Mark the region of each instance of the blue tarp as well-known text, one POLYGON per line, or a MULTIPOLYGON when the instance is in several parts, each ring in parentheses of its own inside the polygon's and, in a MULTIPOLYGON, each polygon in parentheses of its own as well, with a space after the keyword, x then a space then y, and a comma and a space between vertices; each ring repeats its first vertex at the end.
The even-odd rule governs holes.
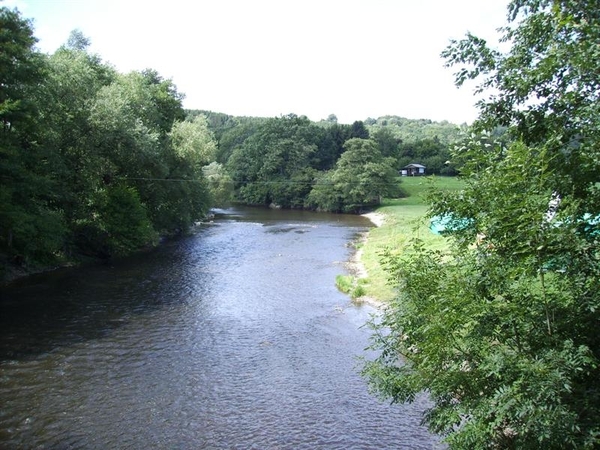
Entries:
MULTIPOLYGON (((466 228, 471 223, 471 219, 454 218, 450 213, 445 215, 437 215, 432 217, 430 221, 430 229, 433 234, 442 234, 445 232, 457 231, 466 228)), ((593 216, 587 212, 580 220, 579 222, 585 223, 584 231, 588 234, 593 237, 600 235, 599 225, 600 227, 600 215, 593 216)), ((558 227, 564 222, 558 221, 553 224, 558 227)))
POLYGON ((441 216, 433 216, 430 221, 430 229, 432 233, 437 234, 442 234, 445 232, 460 230, 465 228, 472 222, 468 219, 454 218, 451 214, 441 216))

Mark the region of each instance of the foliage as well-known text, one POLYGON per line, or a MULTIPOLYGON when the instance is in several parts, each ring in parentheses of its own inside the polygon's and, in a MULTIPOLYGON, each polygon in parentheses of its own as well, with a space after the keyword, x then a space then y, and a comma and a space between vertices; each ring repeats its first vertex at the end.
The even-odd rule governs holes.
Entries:
POLYGON ((433 403, 424 420, 433 431, 444 434, 451 448, 594 448, 600 445, 600 386, 598 322, 600 266, 598 232, 599 199, 598 194, 598 69, 597 46, 589 44, 600 39, 600 19, 596 2, 514 0, 509 7, 510 26, 503 31, 512 48, 505 54, 488 48, 485 42, 469 34, 465 41, 456 42, 444 53, 450 64, 462 64, 457 81, 484 76, 481 89, 494 88, 494 95, 480 104, 481 114, 476 129, 492 131, 499 125, 506 126, 516 142, 505 146, 490 135, 472 134, 456 148, 453 158, 464 163, 462 173, 466 184, 462 192, 431 194, 431 215, 452 214, 465 220, 467 226, 449 233, 450 252, 430 250, 417 240, 400 256, 390 250, 384 258, 399 293, 373 327, 373 348, 380 351, 378 358, 365 364, 364 371, 375 391, 398 402, 413 401, 418 392, 428 391, 433 403))
POLYGON ((38 108, 33 100, 46 68, 43 57, 33 49, 36 41, 32 32, 30 22, 21 18, 18 12, 2 7, 0 11, 0 259, 10 261, 19 265, 28 263, 32 259, 47 262, 48 257, 61 249, 65 228, 61 213, 53 208, 55 181, 47 173, 55 164, 54 157, 38 142, 40 128, 37 122, 38 108))
POLYGON ((183 122, 182 96, 170 80, 165 80, 154 70, 121 74, 96 55, 87 52, 90 42, 79 30, 72 32, 68 42, 51 55, 42 55, 34 50, 35 40, 30 22, 21 18, 19 11, 1 7, 0 12, 0 228, 0 260, 2 264, 47 265, 84 254, 103 257, 126 254, 155 243, 157 233, 168 234, 183 231, 205 214, 209 207, 209 195, 202 168, 215 158, 216 145, 204 119, 200 117, 191 122, 183 122))
POLYGON ((157 234, 153 228, 145 208, 141 203, 138 193, 134 188, 121 185, 113 185, 98 193, 96 197, 98 214, 97 218, 105 235, 103 240, 106 247, 107 255, 125 255, 144 247, 153 245, 157 238, 157 234))
POLYGON ((358 210, 352 207, 344 209, 341 193, 333 189, 331 178, 338 162, 346 150, 345 143, 353 138, 366 139, 372 138, 376 143, 381 157, 394 159, 386 161, 397 170, 411 162, 420 162, 428 166, 428 173, 450 175, 456 174, 455 167, 446 163, 450 158, 448 140, 455 141, 459 128, 449 123, 438 123, 424 120, 418 121, 393 117, 378 120, 356 121, 350 125, 338 124, 334 115, 317 123, 311 123, 305 118, 299 118, 292 114, 281 118, 267 119, 244 117, 235 117, 208 111, 188 111, 188 118, 204 113, 208 119, 209 127, 218 141, 217 161, 224 163, 236 183, 236 199, 244 203, 255 204, 275 204, 280 206, 298 208, 312 208, 331 211, 358 210), (263 161, 267 161, 270 168, 287 152, 295 153, 290 146, 286 148, 283 139, 298 139, 313 146, 304 168, 299 176, 266 169, 262 171, 261 180, 256 176, 263 161), (403 143, 398 133, 399 123, 411 129, 410 137, 417 140, 403 143), (296 136, 292 128, 299 124, 290 119, 302 119, 304 131, 296 136), (439 131, 443 138, 441 142, 434 133, 439 131))
POLYGON ((376 130, 372 135, 373 140, 377 142, 379 150, 384 157, 389 157, 398 158, 399 154, 399 147, 402 141, 402 140, 393 133, 390 128, 386 127, 382 127, 376 130))
POLYGON ((321 211, 325 211, 338 212, 342 210, 342 206, 343 204, 340 191, 335 188, 334 179, 333 181, 334 170, 319 173, 317 176, 313 186, 306 200, 306 204, 309 208, 321 211))
POLYGON ((402 168, 412 163, 417 162, 425 166, 428 174, 443 175, 456 175, 456 169, 448 163, 451 158, 450 150, 447 145, 442 144, 437 138, 432 139, 425 139, 416 141, 409 143, 404 143, 399 146, 398 153, 398 168, 402 168))
POLYGON ((216 142, 212 133, 208 128, 207 121, 205 116, 197 116, 191 121, 175 122, 169 134, 171 139, 174 150, 178 157, 188 161, 196 170, 206 165, 215 160, 216 154, 216 142))
POLYGON ((205 178, 208 184, 208 188, 212 199, 211 204, 218 206, 224 206, 232 200, 233 196, 233 182, 222 164, 213 161, 202 168, 204 178, 205 178))
POLYGON ((481 114, 477 125, 479 129, 492 129, 496 126, 510 126, 514 136, 529 145, 543 144, 556 155, 552 166, 561 166, 567 191, 570 185, 583 185, 596 181, 599 132, 597 125, 600 109, 600 61, 597 43, 600 35, 600 21, 598 5, 593 1, 543 1, 519 0, 509 4, 509 25, 504 28, 504 41, 511 45, 511 50, 505 54, 487 47, 486 42, 472 35, 461 41, 455 42, 443 53, 449 65, 461 65, 455 79, 459 85, 470 79, 481 79, 478 90, 490 89, 495 94, 479 102, 481 114))
POLYGON ((457 174, 455 165, 447 164, 450 158, 450 146, 460 140, 461 127, 447 122, 434 122, 430 120, 414 120, 393 116, 385 116, 376 120, 372 119, 368 121, 371 134, 380 146, 382 154, 396 158, 396 168, 399 170, 411 163, 417 163, 426 165, 428 174, 453 176, 457 174))
POLYGON ((351 275, 338 275, 336 278, 336 285, 339 290, 344 293, 349 295, 354 300, 359 298, 365 295, 365 290, 364 286, 365 282, 366 282, 364 278, 357 278, 351 275))
POLYGON ((339 212, 348 212, 357 213, 367 207, 380 204, 382 196, 396 196, 399 192, 392 158, 383 158, 375 141, 366 139, 353 138, 345 142, 345 151, 339 159, 334 170, 327 172, 319 178, 308 198, 308 205, 320 210, 339 212))
POLYGON ((270 119, 259 125, 257 130, 245 140, 241 146, 236 148, 229 159, 227 166, 235 183, 238 198, 245 203, 259 205, 273 204, 283 207, 291 207, 303 204, 304 198, 311 189, 312 177, 305 174, 310 165, 310 160, 316 149, 315 138, 318 128, 305 117, 291 115, 270 119))
POLYGON ((436 139, 444 145, 447 146, 459 140, 461 129, 466 128, 466 125, 459 126, 446 121, 438 122, 427 119, 410 119, 397 116, 383 116, 376 119, 367 119, 365 123, 371 135, 375 134, 380 130, 387 130, 391 132, 395 138, 406 143, 424 140, 436 139))

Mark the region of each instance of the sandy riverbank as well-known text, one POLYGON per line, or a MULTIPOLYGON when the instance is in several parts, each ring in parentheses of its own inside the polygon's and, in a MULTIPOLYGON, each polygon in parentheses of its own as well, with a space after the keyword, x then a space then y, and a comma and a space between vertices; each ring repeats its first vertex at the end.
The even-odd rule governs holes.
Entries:
POLYGON ((385 215, 381 213, 375 212, 370 212, 372 213, 368 213, 361 215, 364 217, 368 218, 375 226, 380 227, 385 221, 385 215))
MULTIPOLYGON (((347 262, 346 267, 350 274, 359 279, 368 277, 368 273, 364 265, 361 260, 362 256, 362 249, 360 245, 356 252, 352 255, 351 259, 347 262)), ((385 221, 385 215, 381 213, 373 212, 361 215, 367 218, 377 227, 380 227, 385 221)), ((367 303, 376 307, 381 306, 381 302, 373 297, 364 296, 353 300, 358 303, 367 303)), ((364 243, 368 238, 368 232, 364 232, 358 239, 358 243, 364 243)))

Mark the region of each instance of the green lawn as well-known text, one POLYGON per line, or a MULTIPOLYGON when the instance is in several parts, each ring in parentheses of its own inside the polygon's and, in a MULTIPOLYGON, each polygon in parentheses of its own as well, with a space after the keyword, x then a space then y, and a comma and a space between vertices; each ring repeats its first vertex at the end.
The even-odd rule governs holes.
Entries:
POLYGON ((401 186, 407 197, 398 199, 386 199, 381 206, 375 212, 383 214, 385 218, 385 222, 381 227, 370 229, 367 240, 362 246, 361 260, 367 270, 368 278, 362 282, 366 296, 371 297, 384 302, 390 300, 394 294, 393 290, 387 283, 387 274, 380 263, 380 255, 383 250, 388 248, 395 252, 401 252, 409 243, 412 237, 417 237, 424 241, 428 247, 441 249, 446 248, 446 239, 429 231, 429 220, 425 218, 428 208, 425 202, 424 196, 432 186, 440 190, 460 190, 463 185, 461 181, 453 177, 402 177, 401 186))

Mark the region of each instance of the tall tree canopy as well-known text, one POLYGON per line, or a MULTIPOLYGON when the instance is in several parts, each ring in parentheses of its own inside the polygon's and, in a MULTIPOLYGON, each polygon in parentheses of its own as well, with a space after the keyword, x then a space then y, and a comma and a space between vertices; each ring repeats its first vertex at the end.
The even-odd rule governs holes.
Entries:
POLYGON ((43 259, 60 248, 65 230, 61 215, 53 209, 53 190, 57 185, 48 172, 55 164, 54 158, 39 141, 41 131, 38 120, 38 106, 35 102, 46 68, 42 55, 36 52, 34 48, 36 41, 29 21, 23 19, 18 12, 2 7, 0 11, 0 268, 5 259, 16 262, 22 262, 27 254, 43 259))
POLYGON ((446 253, 434 252, 415 242, 414 251, 398 257, 391 249, 386 259, 392 278, 398 285, 398 297, 388 306, 380 322, 374 324, 373 347, 382 352, 375 360, 365 363, 364 372, 377 392, 398 402, 413 401, 418 392, 428 391, 433 403, 424 420, 433 431, 443 434, 452 448, 597 448, 600 444, 600 342, 597 331, 600 324, 600 199, 598 185, 600 178, 600 102, 600 12, 597 1, 559 0, 512 0, 503 39, 511 48, 505 53, 489 48, 486 42, 474 36, 453 43, 444 53, 449 65, 458 65, 457 85, 470 78, 481 80, 480 89, 493 93, 479 104, 481 113, 473 133, 456 148, 452 159, 466 163, 462 170, 467 186, 461 193, 431 195, 431 214, 450 219, 448 234, 451 250, 446 253), (514 141, 507 146, 490 135, 497 126, 506 126, 514 141))
POLYGON ((270 119, 259 126, 256 132, 247 138, 242 145, 235 149, 228 161, 229 170, 236 184, 239 199, 246 203, 258 205, 268 205, 272 203, 284 207, 302 207, 304 199, 311 188, 312 178, 310 167, 311 158, 317 148, 314 140, 320 130, 304 116, 292 115, 270 119))
POLYGON ((72 33, 68 43, 51 55, 42 55, 33 48, 36 42, 30 22, 22 18, 18 11, 0 7, 0 270, 8 267, 46 265, 76 258, 80 255, 105 256, 126 254, 154 243, 159 233, 168 234, 182 231, 204 216, 209 206, 210 198, 202 166, 210 163, 215 156, 216 143, 200 116, 195 122, 184 122, 185 116, 181 103, 183 97, 170 80, 165 80, 154 70, 121 74, 96 55, 88 53, 89 40, 79 30, 72 33))
POLYGON ((393 167, 394 163, 393 158, 383 158, 376 142, 370 139, 353 138, 346 141, 344 146, 345 151, 338 160, 334 169, 323 174, 319 177, 308 199, 308 203, 317 209, 329 211, 358 213, 366 208, 380 204, 382 197, 393 197, 398 195, 398 183, 396 179, 397 174, 393 167))

